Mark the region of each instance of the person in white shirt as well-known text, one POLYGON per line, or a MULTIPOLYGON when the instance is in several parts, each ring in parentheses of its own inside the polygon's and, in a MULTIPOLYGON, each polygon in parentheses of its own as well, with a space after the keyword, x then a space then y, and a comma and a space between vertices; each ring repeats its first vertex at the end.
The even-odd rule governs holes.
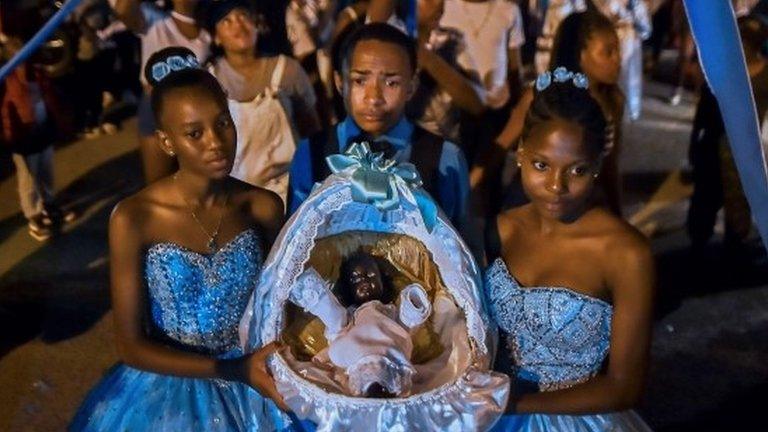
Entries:
MULTIPOLYGON (((485 111, 484 97, 485 93, 479 78, 476 73, 472 57, 467 51, 463 33, 455 29, 447 29, 439 27, 439 21, 443 12, 444 0, 418 0, 417 28, 418 60, 420 71, 418 88, 408 107, 407 114, 419 125, 429 131, 461 146, 465 122, 476 122, 485 111)), ((473 153, 470 148, 464 147, 465 153, 473 153)))
POLYGON ((440 27, 457 29, 463 33, 468 52, 473 56, 474 63, 486 93, 485 98, 491 129, 498 130, 503 126, 515 101, 511 97, 513 91, 518 94, 520 86, 520 48, 524 42, 523 24, 520 10, 517 4, 509 0, 445 0, 443 16, 440 21, 440 27))
POLYGON ((626 110, 631 120, 636 120, 641 116, 643 72, 642 57, 642 41, 647 39, 651 36, 652 27, 647 0, 593 0, 594 6, 613 23, 621 44, 622 66, 619 84, 626 96, 626 110))
POLYGON ((641 113, 642 89, 642 41, 650 37, 652 27, 648 7, 647 0, 554 0, 549 4, 546 14, 541 36, 537 40, 537 51, 535 61, 537 73, 542 73, 550 68, 550 52, 552 48, 553 39, 561 21, 571 14, 584 11, 590 8, 597 10, 611 21, 618 35, 621 45, 622 63, 620 85, 626 97, 627 111, 631 120, 638 119, 641 113))
POLYGON ((256 11, 244 0, 221 0, 213 3, 205 11, 207 29, 213 36, 215 46, 209 70, 219 81, 227 93, 230 110, 238 132, 236 158, 231 172, 232 176, 253 185, 264 187, 275 192, 285 200, 288 186, 288 170, 299 138, 305 138, 320 131, 320 121, 315 110, 316 96, 309 79, 297 60, 285 55, 266 55, 257 49, 259 34, 256 23, 256 11))
MULTIPOLYGON (((119 19, 132 31, 139 36, 141 43, 141 70, 143 70, 147 60, 153 53, 170 46, 181 46, 191 50, 201 63, 208 57, 211 37, 196 21, 194 15, 198 0, 175 0, 170 14, 162 11, 150 4, 136 0, 109 0, 119 19)), ((154 134, 155 126, 149 102, 149 86, 144 78, 139 76, 144 88, 144 95, 139 106, 139 138, 145 181, 151 183, 172 173, 176 161, 161 151, 154 134)))
POLYGON ((504 127, 511 111, 519 96, 521 88, 520 59, 520 49, 525 41, 522 16, 519 7, 511 0, 445 0, 443 15, 440 19, 440 28, 455 29, 463 34, 467 52, 471 58, 475 69, 468 71, 479 78, 484 92, 485 112, 476 122, 466 122, 461 135, 472 138, 472 142, 463 142, 468 151, 467 157, 471 162, 474 155, 482 151, 504 127))

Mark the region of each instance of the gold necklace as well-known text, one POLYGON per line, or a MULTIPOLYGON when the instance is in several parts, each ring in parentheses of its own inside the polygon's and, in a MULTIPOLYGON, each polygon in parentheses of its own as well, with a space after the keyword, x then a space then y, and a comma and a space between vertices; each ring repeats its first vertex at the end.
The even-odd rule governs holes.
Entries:
POLYGON ((178 194, 188 208, 194 221, 195 221, 200 229, 208 239, 207 246, 209 253, 215 253, 218 249, 218 245, 216 239, 218 235, 226 208, 227 202, 228 204, 229 193, 225 194, 225 198, 214 232, 210 234, 198 217, 193 207, 183 195, 178 186, 177 182, 178 172, 172 176, 178 194))

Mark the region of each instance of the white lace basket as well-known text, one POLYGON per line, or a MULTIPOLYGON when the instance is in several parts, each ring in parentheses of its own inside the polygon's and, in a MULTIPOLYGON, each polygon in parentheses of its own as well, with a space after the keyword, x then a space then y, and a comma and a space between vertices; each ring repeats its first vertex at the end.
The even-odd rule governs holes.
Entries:
POLYGON ((352 169, 331 175, 319 185, 284 226, 265 262, 258 286, 251 298, 240 328, 241 341, 246 351, 252 351, 265 344, 278 339, 285 326, 285 306, 296 279, 303 272, 317 240, 351 231, 398 234, 407 236, 423 244, 430 254, 444 286, 463 316, 455 337, 463 349, 454 349, 440 379, 429 388, 407 397, 386 399, 356 398, 328 390, 291 367, 293 360, 282 351, 273 356, 269 364, 279 390, 286 402, 300 419, 309 419, 315 423, 318 431, 465 431, 485 430, 491 427, 501 415, 506 404, 509 390, 508 376, 489 371, 496 336, 489 332, 488 317, 483 306, 479 270, 468 248, 442 213, 438 213, 434 226, 429 230, 411 192, 413 187, 400 180, 391 184, 399 190, 400 204, 388 210, 354 199, 352 169))

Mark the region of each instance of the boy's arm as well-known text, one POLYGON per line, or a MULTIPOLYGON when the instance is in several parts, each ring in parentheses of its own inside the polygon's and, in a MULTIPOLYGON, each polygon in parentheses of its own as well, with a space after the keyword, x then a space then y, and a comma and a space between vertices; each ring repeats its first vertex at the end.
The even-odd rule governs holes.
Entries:
POLYGON ((310 144, 308 139, 302 139, 299 144, 295 153, 290 167, 289 182, 289 187, 287 201, 287 216, 292 215, 304 201, 308 197, 314 183, 313 176, 311 158, 310 144))
POLYGON ((418 58, 419 66, 427 73, 434 78, 438 85, 444 89, 451 97, 455 105, 473 115, 477 116, 483 113, 485 108, 481 95, 468 78, 463 75, 435 53, 431 51, 422 44, 418 49, 418 58))

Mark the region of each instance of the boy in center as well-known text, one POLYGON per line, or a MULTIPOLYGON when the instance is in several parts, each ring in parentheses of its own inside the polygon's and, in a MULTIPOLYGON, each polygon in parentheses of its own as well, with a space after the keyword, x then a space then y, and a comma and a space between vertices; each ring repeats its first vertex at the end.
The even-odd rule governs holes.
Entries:
POLYGON ((324 159, 329 155, 343 152, 354 142, 369 141, 373 151, 384 152, 385 156, 398 162, 412 162, 419 171, 426 189, 460 232, 466 232, 469 189, 467 163, 460 149, 454 144, 415 125, 405 117, 405 106, 416 90, 416 50, 414 41, 397 29, 385 23, 372 23, 362 27, 349 36, 344 50, 341 75, 335 74, 336 85, 343 96, 348 116, 339 125, 300 142, 291 165, 288 210, 291 215, 308 196, 314 184, 322 181, 331 173, 324 159))

